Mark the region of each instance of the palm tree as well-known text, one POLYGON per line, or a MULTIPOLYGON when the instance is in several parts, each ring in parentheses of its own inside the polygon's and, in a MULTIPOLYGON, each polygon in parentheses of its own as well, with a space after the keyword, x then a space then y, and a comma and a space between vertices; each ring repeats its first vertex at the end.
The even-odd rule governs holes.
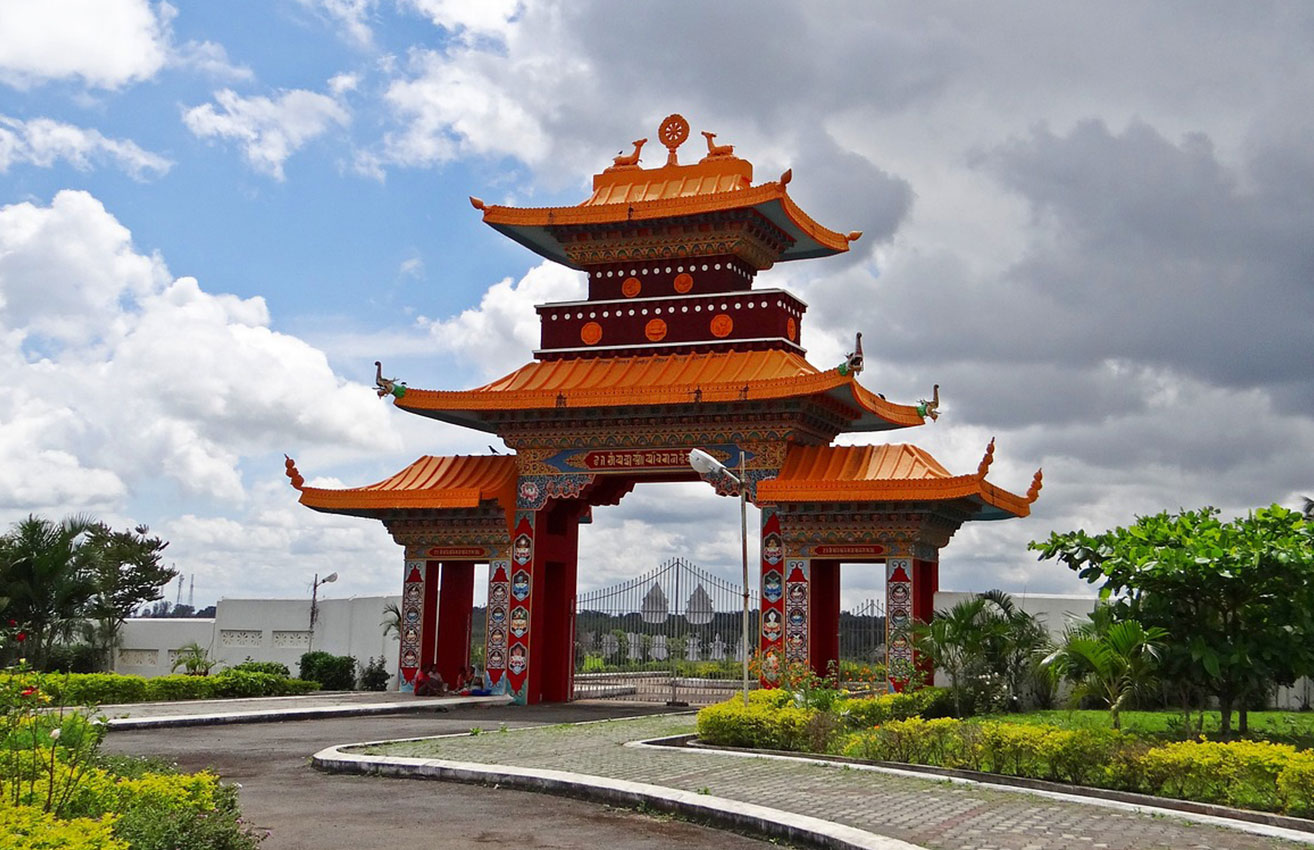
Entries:
POLYGON ((1113 729, 1120 729, 1119 713, 1138 694, 1150 688, 1157 679, 1156 665, 1166 631, 1158 627, 1144 628, 1137 620, 1127 619, 1115 622, 1109 606, 1101 606, 1093 612, 1090 621, 1066 630, 1061 645, 1042 662, 1073 683, 1072 701, 1078 704, 1083 697, 1094 697, 1109 708, 1113 729))
POLYGON ((1010 710, 1020 710, 1024 682, 1038 674, 1039 663, 1045 653, 1052 645, 1047 628, 1032 615, 1018 607, 1010 595, 1001 590, 993 589, 979 595, 986 602, 985 615, 992 621, 983 634, 985 659, 1001 677, 1006 685, 1010 710))
POLYGON ((962 716, 962 693, 961 680, 967 668, 981 657, 985 630, 989 626, 986 611, 986 601, 979 596, 959 603, 949 610, 936 611, 930 623, 917 623, 914 628, 916 646, 928 655, 934 664, 949 677, 954 698, 956 715, 962 716))
POLYGON ((15 525, 8 534, 0 537, 0 592, 11 599, 8 612, 28 634, 30 641, 28 652, 34 666, 42 667, 57 639, 70 637, 80 623, 84 606, 95 590, 91 572, 95 551, 87 542, 87 536, 94 526, 92 519, 82 516, 69 516, 57 524, 33 514, 15 525))
POLYGON ((194 641, 184 645, 177 650, 174 661, 171 667, 171 672, 176 672, 181 666, 187 676, 208 676, 211 670, 221 662, 208 656, 208 650, 197 642, 194 641))
POLYGON ((393 602, 389 602, 384 605, 383 610, 384 619, 379 623, 383 630, 383 636, 386 638, 389 634, 393 634, 400 638, 401 614, 398 604, 393 602))
POLYGON ((1314 521, 1314 500, 1309 497, 1303 497, 1303 514, 1306 521, 1314 521))

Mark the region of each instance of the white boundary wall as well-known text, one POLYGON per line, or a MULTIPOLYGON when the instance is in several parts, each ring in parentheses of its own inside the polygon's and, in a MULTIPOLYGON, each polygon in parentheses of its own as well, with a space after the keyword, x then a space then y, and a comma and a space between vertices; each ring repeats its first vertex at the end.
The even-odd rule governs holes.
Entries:
POLYGON ((355 657, 363 666, 372 657, 384 656, 386 668, 395 674, 399 647, 395 634, 384 638, 381 623, 385 604, 400 602, 396 595, 319 600, 313 643, 309 627, 310 601, 303 599, 220 599, 214 618, 130 618, 124 626, 121 644, 115 655, 115 672, 150 677, 169 674, 178 649, 192 641, 207 649, 210 657, 220 661, 219 669, 240 663, 248 657, 258 661, 276 661, 287 665, 294 677, 298 672, 300 656, 311 649, 355 657))

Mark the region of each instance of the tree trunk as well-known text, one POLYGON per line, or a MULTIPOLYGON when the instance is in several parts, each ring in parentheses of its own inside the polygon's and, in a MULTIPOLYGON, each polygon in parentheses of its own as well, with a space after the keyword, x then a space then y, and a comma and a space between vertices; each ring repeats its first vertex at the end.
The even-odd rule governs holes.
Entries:
POLYGON ((1220 738, 1224 741, 1230 740, 1231 735, 1231 718, 1234 702, 1234 693, 1229 689, 1219 693, 1220 726, 1220 738))

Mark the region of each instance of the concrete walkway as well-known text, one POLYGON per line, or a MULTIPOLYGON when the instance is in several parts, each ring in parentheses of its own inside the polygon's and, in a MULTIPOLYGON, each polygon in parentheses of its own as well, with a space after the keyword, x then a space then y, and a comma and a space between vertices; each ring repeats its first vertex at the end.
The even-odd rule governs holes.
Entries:
POLYGON ((740 756, 696 750, 625 746, 635 741, 692 732, 693 716, 688 714, 511 730, 487 730, 477 736, 453 736, 324 751, 315 757, 320 764, 344 750, 349 757, 403 758, 415 768, 428 761, 437 773, 445 766, 458 765, 470 775, 447 774, 475 782, 479 768, 508 775, 579 776, 598 786, 638 783, 684 794, 773 808, 792 816, 814 818, 869 835, 871 841, 847 846, 880 846, 881 836, 937 850, 1081 850, 1100 847, 1115 850, 1251 850, 1305 847, 1314 842, 1314 834, 1297 843, 1277 837, 1292 832, 1246 824, 1244 830, 1189 821, 1167 811, 1148 812, 1123 804, 1096 805, 1047 795, 782 759, 740 756))
POLYGON ((466 706, 499 706, 509 704, 510 698, 503 696, 481 697, 456 696, 448 697, 421 697, 393 692, 332 692, 298 696, 216 700, 200 700, 104 705, 100 710, 109 719, 108 729, 121 730, 269 722, 389 714, 444 712, 466 706))

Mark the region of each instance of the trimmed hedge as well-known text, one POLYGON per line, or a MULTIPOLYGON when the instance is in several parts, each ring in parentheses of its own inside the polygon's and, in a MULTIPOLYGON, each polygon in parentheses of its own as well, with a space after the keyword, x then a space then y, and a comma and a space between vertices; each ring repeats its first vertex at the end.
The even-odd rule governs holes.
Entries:
MULTIPOLYGON (((92 705, 221 698, 298 695, 316 691, 320 687, 317 683, 260 673, 227 670, 211 677, 174 675, 151 678, 114 674, 47 674, 41 678, 42 686, 54 700, 66 705, 92 705)), ((31 684, 36 684, 37 679, 29 674, 21 674, 20 679, 31 678, 31 684)))

